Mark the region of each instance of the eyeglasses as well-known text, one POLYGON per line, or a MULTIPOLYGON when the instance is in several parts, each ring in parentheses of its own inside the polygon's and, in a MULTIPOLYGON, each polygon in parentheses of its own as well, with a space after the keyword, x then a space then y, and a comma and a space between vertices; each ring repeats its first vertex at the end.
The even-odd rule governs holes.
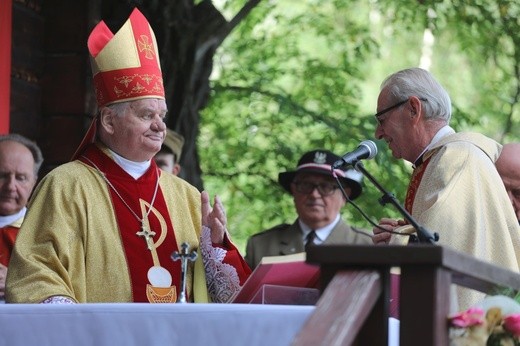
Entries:
POLYGON ((322 196, 328 196, 333 194, 338 187, 336 183, 325 183, 325 182, 317 184, 312 183, 308 182, 293 182, 292 184, 294 185, 297 192, 304 194, 308 194, 312 193, 316 188, 322 196))
MULTIPOLYGON (((382 121, 381 116, 386 113, 398 107, 399 107, 409 101, 409 99, 405 99, 405 100, 399 102, 382 110, 378 112, 374 115, 379 126, 382 125, 382 121)), ((423 98, 419 98, 419 100, 423 101, 427 101, 427 99, 423 98)))

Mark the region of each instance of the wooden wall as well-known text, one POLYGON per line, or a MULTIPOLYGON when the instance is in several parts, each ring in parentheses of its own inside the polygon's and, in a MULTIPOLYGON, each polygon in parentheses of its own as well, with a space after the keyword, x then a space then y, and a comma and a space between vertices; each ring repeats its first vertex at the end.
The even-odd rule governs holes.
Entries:
POLYGON ((11 77, 10 120, 10 132, 17 132, 35 140, 40 140, 41 116, 41 80, 44 68, 44 55, 43 46, 44 22, 41 12, 41 6, 42 0, 26 1, 20 1, 14 0, 12 10, 12 32, 11 77))
POLYGON ((44 161, 40 177, 58 165, 68 161, 79 144, 90 121, 88 115, 92 110, 91 95, 89 82, 90 70, 86 45, 90 8, 88 0, 13 0, 12 63, 11 84, 10 131, 24 135, 36 141, 43 151, 44 161))

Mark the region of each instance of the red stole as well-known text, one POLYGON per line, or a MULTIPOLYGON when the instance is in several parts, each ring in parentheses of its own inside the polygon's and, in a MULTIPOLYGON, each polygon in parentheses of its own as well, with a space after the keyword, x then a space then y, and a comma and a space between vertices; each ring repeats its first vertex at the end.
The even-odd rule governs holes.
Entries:
MULTIPOLYGON (((427 166, 430 161, 431 155, 427 160, 422 162, 414 169, 407 191, 405 201, 405 208, 408 212, 408 213, 412 214, 413 203, 419 186, 427 166)), ((399 275, 391 274, 391 289, 390 316, 395 318, 399 318, 399 295, 400 279, 399 275)), ((408 224, 407 220, 404 221, 408 224)))
POLYGON ((9 226, 10 225, 0 228, 0 264, 1 264, 7 267, 9 262, 11 253, 14 246, 15 240, 19 230, 19 227, 9 226))
POLYGON ((406 195, 405 204, 405 209, 413 216, 412 210, 415 197, 425 171, 430 161, 431 155, 428 159, 423 162, 417 167, 414 169, 408 188, 406 195))
MULTIPOLYGON (((174 303, 179 293, 181 268, 180 261, 173 261, 171 257, 172 253, 178 250, 173 228, 166 204, 161 189, 158 188, 152 208, 147 217, 146 214, 150 207, 158 180, 159 170, 152 159, 150 167, 143 176, 136 180, 123 170, 120 166, 104 153, 95 145, 90 145, 79 159, 86 164, 95 168, 92 163, 103 173, 114 188, 107 186, 114 209, 127 261, 131 282, 134 302, 167 302, 172 299, 174 303), (150 282, 148 276, 149 269, 159 266, 167 270, 171 276, 173 289, 165 287, 158 287, 150 282), (149 226, 149 230, 156 232, 151 240, 154 250, 150 250, 144 237, 135 234, 143 230, 141 221, 137 219, 134 213, 141 219, 145 218, 144 224, 149 226), (168 292, 173 293, 174 297, 165 294, 168 292)), ((109 268, 109 270, 118 270, 118 268, 109 268)))

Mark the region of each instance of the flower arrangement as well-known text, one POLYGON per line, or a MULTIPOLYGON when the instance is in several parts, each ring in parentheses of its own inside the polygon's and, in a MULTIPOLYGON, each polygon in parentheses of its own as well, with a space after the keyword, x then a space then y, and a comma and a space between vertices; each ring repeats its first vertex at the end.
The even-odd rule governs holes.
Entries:
POLYGON ((482 345, 491 346, 520 346, 520 304, 514 299, 501 295, 486 297, 480 304, 467 310, 449 317, 450 329, 450 346, 482 345))

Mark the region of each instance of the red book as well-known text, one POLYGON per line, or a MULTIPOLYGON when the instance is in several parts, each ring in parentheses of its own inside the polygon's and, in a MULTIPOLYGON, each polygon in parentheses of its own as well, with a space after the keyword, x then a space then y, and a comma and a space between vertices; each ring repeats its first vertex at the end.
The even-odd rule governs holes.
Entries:
POLYGON ((242 288, 231 301, 234 303, 250 303, 265 285, 272 286, 288 287, 309 288, 317 289, 319 284, 320 270, 319 266, 311 264, 305 262, 305 253, 298 253, 298 254, 283 256, 274 256, 264 257, 260 263, 254 270, 244 284, 242 288))

